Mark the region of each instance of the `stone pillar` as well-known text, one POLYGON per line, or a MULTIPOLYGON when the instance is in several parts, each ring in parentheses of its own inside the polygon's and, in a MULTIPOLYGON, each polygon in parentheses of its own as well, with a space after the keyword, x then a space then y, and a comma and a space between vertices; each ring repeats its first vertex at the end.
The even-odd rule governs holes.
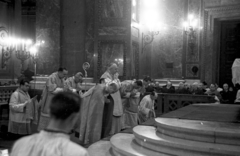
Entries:
POLYGON ((84 55, 85 49, 84 51, 85 31, 85 22, 86 24, 85 15, 85 4, 84 0, 71 0, 71 2, 68 1, 70 0, 62 0, 61 7, 61 65, 67 68, 69 72, 69 76, 79 71, 83 72, 82 65, 84 61, 84 55))

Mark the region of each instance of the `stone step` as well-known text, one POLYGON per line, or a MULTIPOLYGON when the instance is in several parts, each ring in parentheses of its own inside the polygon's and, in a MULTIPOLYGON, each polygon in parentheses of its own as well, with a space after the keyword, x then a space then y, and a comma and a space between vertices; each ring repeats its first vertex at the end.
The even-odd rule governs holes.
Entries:
POLYGON ((225 144, 236 145, 240 145, 240 124, 232 123, 216 122, 204 121, 192 120, 188 120, 169 118, 157 118, 155 119, 156 123, 158 132, 169 136, 190 140, 191 140, 214 143, 225 144))
POLYGON ((110 141, 111 143, 112 151, 114 155, 115 156, 170 156, 167 154, 165 154, 154 151, 148 149, 143 147, 136 143, 135 139, 133 134, 126 134, 120 133, 113 136, 110 141))
POLYGON ((202 142, 187 140, 172 137, 162 134, 158 133, 156 128, 151 126, 137 126, 133 128, 133 134, 134 132, 136 142, 143 147, 150 149, 157 152, 166 153, 172 155, 177 155, 181 156, 192 155, 190 156, 197 155, 216 155, 220 156, 233 155, 240 155, 240 146, 232 145, 227 145, 214 143, 202 142))
POLYGON ((111 145, 110 141, 99 141, 95 143, 88 147, 88 150, 89 156, 111 156, 113 155, 111 147, 111 145))

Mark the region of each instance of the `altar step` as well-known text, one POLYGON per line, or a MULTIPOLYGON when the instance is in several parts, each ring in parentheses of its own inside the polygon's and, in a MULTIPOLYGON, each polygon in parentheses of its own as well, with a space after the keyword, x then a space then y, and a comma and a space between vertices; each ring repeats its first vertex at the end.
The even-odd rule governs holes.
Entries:
POLYGON ((144 156, 179 155, 183 156, 190 155, 188 156, 201 155, 216 155, 220 156, 231 155, 240 155, 240 141, 239 124, 224 123, 216 122, 199 121, 193 120, 188 120, 165 118, 157 118, 156 121, 157 128, 150 126, 137 126, 133 128, 133 134, 118 134, 113 136, 110 141, 102 145, 98 142, 89 147, 90 156, 95 156, 90 153, 94 153, 94 151, 101 151, 102 155, 99 153, 100 156, 104 155, 109 156, 144 156), (103 149, 105 150, 98 150, 103 149))
POLYGON ((135 140, 135 138, 133 134, 120 133, 115 135, 109 140, 111 141, 100 141, 96 143, 95 143, 88 148, 89 154, 91 156, 170 156, 170 155, 157 152, 158 151, 153 151, 149 149, 143 147, 138 144, 135 140))
POLYGON ((147 126, 137 126, 133 129, 134 133, 136 142, 140 145, 145 148, 148 148, 154 151, 165 153, 172 155, 186 156, 187 155, 193 156, 194 155, 216 155, 220 156, 233 155, 240 155, 240 146, 223 144, 212 143, 195 141, 177 138, 165 135, 157 132, 157 130, 155 127, 147 126))
POLYGON ((158 133, 173 137, 190 140, 203 142, 216 143, 221 144, 236 145, 240 146, 240 124, 233 123, 219 122, 204 121, 194 120, 189 120, 170 118, 156 118, 155 121, 157 128, 158 133))

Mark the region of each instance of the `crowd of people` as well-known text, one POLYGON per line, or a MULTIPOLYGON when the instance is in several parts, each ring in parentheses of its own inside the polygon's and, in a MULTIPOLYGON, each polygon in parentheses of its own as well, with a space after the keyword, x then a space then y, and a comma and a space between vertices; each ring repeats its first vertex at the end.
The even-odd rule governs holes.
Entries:
POLYGON ((164 93, 179 94, 183 94, 202 95, 208 95, 215 96, 216 103, 229 104, 240 103, 240 85, 236 84, 234 88, 233 86, 226 83, 224 83, 222 87, 219 87, 218 84, 211 84, 209 85, 205 82, 195 82, 191 84, 188 83, 184 81, 180 82, 177 86, 173 86, 170 80, 164 85, 160 85, 159 82, 154 82, 153 80, 152 82, 150 78, 147 78, 149 82, 149 84, 146 89, 146 91, 149 91, 156 90, 157 93, 164 93))
POLYGON ((82 72, 78 72, 73 76, 66 79, 68 72, 66 68, 61 68, 56 72, 50 75, 43 90, 39 103, 35 97, 31 98, 28 93, 29 86, 29 81, 23 79, 20 82, 20 87, 12 94, 9 105, 10 107, 9 132, 15 135, 25 136, 38 131, 39 133, 22 138, 14 144, 12 151, 12 156, 25 155, 57 155, 75 155, 75 151, 84 156, 88 155, 87 151, 82 147, 70 141, 69 134, 75 132, 79 132, 79 141, 81 145, 85 145, 93 143, 103 138, 117 133, 124 129, 133 127, 143 123, 152 118, 156 117, 154 109, 158 93, 172 93, 183 94, 206 95, 211 95, 215 96, 216 102, 227 103, 240 102, 240 91, 236 93, 239 94, 239 99, 234 100, 234 90, 226 84, 223 85, 223 89, 218 87, 216 84, 211 84, 208 88, 206 83, 194 83, 191 85, 185 82, 180 82, 177 88, 172 85, 171 80, 162 86, 157 82, 153 82, 150 77, 146 77, 142 80, 126 80, 121 82, 118 77, 118 64, 112 63, 107 70, 100 78, 99 82, 95 86, 85 92, 82 85, 83 77, 82 72))

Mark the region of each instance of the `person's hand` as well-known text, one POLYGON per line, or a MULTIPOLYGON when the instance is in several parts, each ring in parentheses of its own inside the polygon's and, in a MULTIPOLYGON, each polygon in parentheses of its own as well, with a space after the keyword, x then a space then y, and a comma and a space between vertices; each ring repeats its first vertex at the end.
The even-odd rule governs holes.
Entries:
POLYGON ((72 92, 75 93, 78 91, 76 89, 72 89, 72 92))
POLYGON ((132 92, 130 95, 130 97, 132 97, 136 96, 136 93, 132 92))
POLYGON ((154 118, 154 114, 153 110, 150 110, 149 113, 149 118, 154 118))
POLYGON ((114 79, 118 79, 119 75, 120 74, 116 73, 114 75, 114 79))
POLYGON ((24 102, 24 107, 26 107, 29 102, 30 104, 31 100, 28 100, 24 102))
POLYGON ((30 100, 27 100, 27 103, 31 103, 32 99, 28 99, 30 100))
POLYGON ((38 96, 37 95, 35 96, 30 100, 35 101, 36 100, 38 96))

